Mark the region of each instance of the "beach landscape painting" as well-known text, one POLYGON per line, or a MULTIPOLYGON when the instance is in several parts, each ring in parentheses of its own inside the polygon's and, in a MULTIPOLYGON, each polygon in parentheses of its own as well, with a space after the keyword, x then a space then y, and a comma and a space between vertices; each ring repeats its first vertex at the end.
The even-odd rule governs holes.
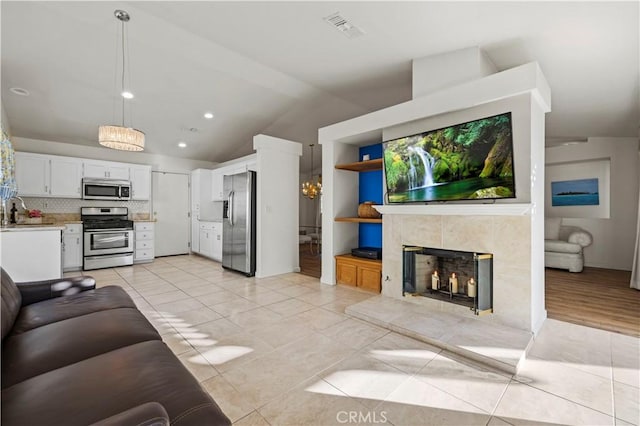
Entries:
POLYGON ((598 178, 583 179, 559 181, 551 181, 551 187, 552 197, 551 195, 552 206, 579 206, 600 205, 599 194, 599 182, 598 178))

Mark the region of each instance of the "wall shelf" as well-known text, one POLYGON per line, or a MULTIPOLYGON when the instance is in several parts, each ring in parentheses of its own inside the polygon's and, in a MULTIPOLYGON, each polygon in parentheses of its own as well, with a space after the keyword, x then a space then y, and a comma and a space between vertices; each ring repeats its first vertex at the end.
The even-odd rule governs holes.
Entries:
POLYGON ((340 222, 361 223, 382 223, 382 218, 371 218, 349 217, 336 217, 333 221, 340 222))
POLYGON ((342 164, 335 165, 336 169, 346 170, 360 172, 382 170, 382 158, 378 158, 380 159, 376 159, 358 162, 342 164))

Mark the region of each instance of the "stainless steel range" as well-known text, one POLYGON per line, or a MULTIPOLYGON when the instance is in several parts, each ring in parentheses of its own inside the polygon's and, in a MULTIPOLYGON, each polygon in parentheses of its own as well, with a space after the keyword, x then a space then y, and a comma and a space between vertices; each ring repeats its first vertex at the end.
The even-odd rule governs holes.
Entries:
POLYGON ((88 270, 129 265, 133 265, 133 221, 128 220, 128 207, 82 207, 81 212, 84 234, 84 248, 83 269, 88 270))

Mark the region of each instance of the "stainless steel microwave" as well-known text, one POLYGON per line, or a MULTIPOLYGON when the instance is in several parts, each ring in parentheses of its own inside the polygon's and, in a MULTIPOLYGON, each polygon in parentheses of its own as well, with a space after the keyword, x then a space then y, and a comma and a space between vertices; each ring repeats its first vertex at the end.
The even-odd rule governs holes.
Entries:
POLYGON ((82 181, 82 189, 83 199, 90 200, 104 200, 123 201, 130 200, 131 188, 131 181, 123 180, 84 178, 82 181))

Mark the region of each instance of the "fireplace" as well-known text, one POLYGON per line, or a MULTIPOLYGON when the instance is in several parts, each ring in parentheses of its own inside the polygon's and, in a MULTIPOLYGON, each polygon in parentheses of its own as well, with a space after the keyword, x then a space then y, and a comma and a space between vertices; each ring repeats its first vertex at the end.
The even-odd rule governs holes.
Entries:
POLYGON ((403 295, 420 296, 435 299, 468 307, 477 315, 493 312, 493 255, 486 253, 469 252, 403 245, 403 295))

